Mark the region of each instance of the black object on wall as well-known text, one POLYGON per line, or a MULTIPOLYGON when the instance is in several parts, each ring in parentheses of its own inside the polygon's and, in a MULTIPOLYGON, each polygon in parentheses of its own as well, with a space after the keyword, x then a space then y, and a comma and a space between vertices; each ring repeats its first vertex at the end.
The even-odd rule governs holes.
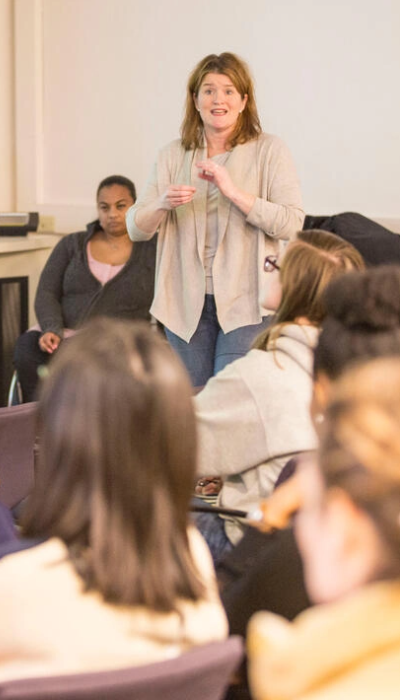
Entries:
POLYGON ((6 406, 9 387, 14 369, 13 364, 13 354, 15 343, 20 334, 27 330, 28 324, 28 301, 29 297, 27 276, 18 277, 0 278, 0 406, 6 406))

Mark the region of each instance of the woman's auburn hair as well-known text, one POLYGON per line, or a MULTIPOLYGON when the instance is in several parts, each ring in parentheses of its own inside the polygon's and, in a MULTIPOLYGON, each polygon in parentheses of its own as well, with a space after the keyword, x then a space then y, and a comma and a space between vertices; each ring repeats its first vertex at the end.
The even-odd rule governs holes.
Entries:
POLYGON ((185 150, 194 150, 203 146, 204 142, 204 129, 202 119, 194 104, 194 96, 198 96, 199 91, 205 77, 209 73, 215 73, 225 75, 229 78, 243 99, 247 94, 247 102, 243 112, 239 115, 236 125, 229 142, 230 148, 234 148, 238 144, 242 144, 259 136, 262 131, 256 105, 254 85, 247 63, 234 54, 227 51, 219 55, 215 54, 208 55, 197 64, 189 77, 187 85, 185 111, 181 129, 181 142, 185 150))
POLYGON ((396 357, 375 359, 349 367, 334 384, 331 399, 324 415, 324 423, 320 438, 319 457, 318 461, 326 489, 339 488, 346 492, 357 507, 368 514, 387 549, 387 567, 386 576, 400 576, 400 359, 396 357))
POLYGON ((279 272, 282 290, 282 298, 271 325, 256 338, 253 347, 257 349, 266 350, 270 349, 279 335, 284 325, 295 322, 299 318, 306 318, 311 325, 319 326, 326 315, 325 291, 329 283, 336 278, 351 270, 365 270, 365 264, 361 255, 351 244, 332 233, 316 229, 299 231, 295 240, 291 242, 283 258, 279 272))
POLYGON ((66 544, 73 563, 87 590, 98 590, 110 604, 139 605, 165 612, 177 609, 178 599, 197 600, 204 595, 204 588, 191 556, 187 532, 189 503, 195 478, 196 434, 191 385, 184 369, 167 342, 144 322, 117 321, 103 318, 91 322, 60 347, 41 390, 38 418, 39 451, 35 488, 24 510, 23 534, 30 537, 58 537, 66 544))

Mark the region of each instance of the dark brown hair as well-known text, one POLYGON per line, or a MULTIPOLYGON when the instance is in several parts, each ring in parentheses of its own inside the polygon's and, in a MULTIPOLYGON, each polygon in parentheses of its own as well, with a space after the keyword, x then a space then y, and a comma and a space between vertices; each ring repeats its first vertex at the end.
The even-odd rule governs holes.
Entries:
POLYGON ((335 235, 325 231, 315 229, 298 232, 296 239, 290 243, 283 258, 279 274, 282 287, 282 299, 274 318, 273 324, 258 336, 254 344, 255 348, 265 350, 269 349, 269 342, 274 342, 285 324, 295 322, 296 318, 305 317, 312 325, 319 326, 326 313, 326 309, 324 297, 325 289, 330 281, 351 270, 363 270, 365 266, 362 256, 351 244, 335 235))
POLYGON ((361 273, 351 273, 328 284, 325 295, 327 315, 323 322, 321 332, 314 356, 314 377, 321 371, 331 379, 336 379, 350 362, 400 354, 400 265, 383 265, 371 268, 361 273))
POLYGON ((240 58, 233 53, 225 52, 219 55, 213 54, 208 55, 199 62, 189 76, 187 87, 184 119, 181 126, 181 139, 183 147, 187 150, 199 148, 203 143, 203 123, 194 103, 194 94, 197 98, 203 80, 208 73, 227 75, 243 99, 247 94, 247 103, 242 113, 240 114, 230 140, 230 148, 258 137, 261 132, 261 127, 256 105, 253 81, 247 64, 240 58))
POLYGON ((132 198, 135 204, 136 198, 136 189, 134 183, 128 178, 124 176, 118 175, 112 175, 105 178, 99 183, 96 194, 96 201, 98 201, 100 193, 102 189, 110 187, 114 185, 118 185, 123 187, 127 189, 132 198))
POLYGON ((107 602, 129 605, 142 605, 161 611, 170 611, 176 608, 178 598, 196 600, 204 593, 190 553, 187 532, 189 503, 195 475, 196 435, 190 382, 182 365, 166 342, 142 322, 118 321, 104 318, 94 320, 61 347, 51 364, 49 376, 44 380, 39 403, 39 460, 35 488, 26 509, 23 525, 24 534, 36 537, 58 537, 67 545, 74 565, 88 588, 98 590, 107 602))

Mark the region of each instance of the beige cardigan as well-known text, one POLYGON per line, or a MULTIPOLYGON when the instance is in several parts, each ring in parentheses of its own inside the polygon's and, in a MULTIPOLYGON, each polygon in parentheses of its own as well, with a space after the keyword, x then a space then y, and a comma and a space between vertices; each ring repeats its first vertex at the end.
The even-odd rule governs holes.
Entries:
POLYGON ((371 584, 338 602, 313 608, 304 612, 292 624, 271 613, 259 612, 251 619, 248 630, 249 677, 252 699, 260 700, 397 700, 400 696, 400 582, 383 582, 371 584))
MULTIPOLYGON (((304 217, 299 183, 290 153, 284 143, 277 136, 262 134, 259 138, 237 146, 230 153, 226 166, 234 183, 244 191, 256 195, 256 201, 247 217, 223 195, 219 192, 218 211, 218 244, 213 267, 213 284, 219 322, 224 333, 245 325, 260 323, 264 312, 259 302, 263 279, 263 264, 265 255, 276 252, 279 246, 278 241, 291 239, 302 227, 304 217)), ((167 211, 159 228, 157 251, 155 293, 151 313, 170 330, 188 342, 197 328, 204 302, 205 290, 205 276, 203 262, 206 232, 208 183, 199 177, 195 163, 207 157, 205 148, 194 151, 185 151, 177 139, 161 150, 149 179, 137 202, 127 213, 127 228, 132 241, 149 240, 155 232, 147 234, 135 226, 135 212, 158 198, 171 183, 192 185, 197 188, 193 201, 172 211, 167 211)))
POLYGON ((106 670, 150 663, 175 657, 193 646, 225 638, 228 632, 226 618, 218 595, 211 558, 207 547, 197 530, 191 526, 189 534, 192 555, 207 591, 207 597, 196 602, 181 600, 178 605, 181 617, 176 613, 158 613, 142 607, 119 606, 106 603, 96 591, 84 592, 82 581, 69 560, 67 550, 61 540, 53 538, 41 545, 6 556, 0 562, 0 680, 83 672, 106 670))

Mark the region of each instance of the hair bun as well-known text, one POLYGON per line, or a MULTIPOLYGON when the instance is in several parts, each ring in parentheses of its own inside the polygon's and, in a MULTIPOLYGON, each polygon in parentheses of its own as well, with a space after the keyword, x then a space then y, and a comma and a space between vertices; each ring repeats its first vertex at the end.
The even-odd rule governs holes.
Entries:
POLYGON ((372 332, 389 330, 400 326, 400 266, 392 265, 381 265, 363 272, 351 272, 332 282, 327 288, 325 301, 328 315, 332 317, 343 327, 349 330, 365 332, 372 332))

